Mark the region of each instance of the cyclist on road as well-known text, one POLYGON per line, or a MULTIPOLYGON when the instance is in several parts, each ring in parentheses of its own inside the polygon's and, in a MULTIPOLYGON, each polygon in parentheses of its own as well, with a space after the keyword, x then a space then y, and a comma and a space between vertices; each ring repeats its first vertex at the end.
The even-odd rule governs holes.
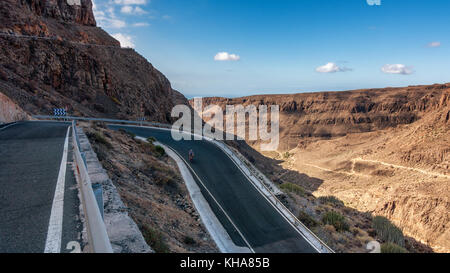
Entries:
POLYGON ((192 149, 190 149, 189 152, 189 158, 190 162, 192 162, 194 158, 194 153, 192 149))

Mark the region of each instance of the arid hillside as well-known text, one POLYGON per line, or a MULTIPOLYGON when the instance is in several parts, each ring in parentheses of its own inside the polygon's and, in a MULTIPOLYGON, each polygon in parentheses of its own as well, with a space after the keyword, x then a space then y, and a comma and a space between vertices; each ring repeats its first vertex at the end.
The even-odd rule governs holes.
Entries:
MULTIPOLYGON (((343 201, 346 206, 375 215, 385 216, 402 229, 406 236, 410 236, 439 252, 450 252, 450 84, 337 92, 311 93, 288 95, 256 96, 232 99, 218 98, 205 98, 203 105, 216 104, 222 106, 239 104, 248 105, 273 104, 280 105, 280 146, 277 152, 263 153, 264 156, 272 161, 261 160, 255 164, 275 181, 280 184, 294 183, 312 192, 316 197, 325 196, 334 196, 343 201), (270 167, 268 162, 276 162, 277 167, 270 167)), ((240 149, 254 161, 258 161, 257 156, 248 149, 240 149)), ((258 150, 258 142, 247 142, 253 149, 258 150)))
POLYGON ((183 95, 172 89, 169 81, 144 58, 133 50, 121 48, 118 42, 96 25, 92 10, 91 0, 82 0, 80 5, 69 5, 66 0, 2 0, 0 6, 0 91, 11 99, 30 114, 50 114, 53 108, 67 107, 70 115, 109 117, 129 119, 145 116, 149 120, 164 122, 171 122, 170 111, 174 105, 187 102, 183 95))

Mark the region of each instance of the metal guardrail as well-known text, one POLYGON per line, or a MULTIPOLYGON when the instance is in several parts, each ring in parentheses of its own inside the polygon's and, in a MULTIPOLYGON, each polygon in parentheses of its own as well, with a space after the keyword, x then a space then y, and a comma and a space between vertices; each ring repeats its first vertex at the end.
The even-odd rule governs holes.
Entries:
POLYGON ((101 122, 120 123, 129 124, 153 126, 163 127, 167 128, 168 124, 158 123, 154 122, 140 121, 132 121, 116 119, 94 118, 77 117, 69 116, 57 117, 59 116, 39 115, 35 115, 31 117, 38 119, 61 120, 66 120, 87 121, 96 121, 101 122))
POLYGON ((113 253, 113 251, 99 207, 93 191, 91 181, 87 169, 85 161, 81 155, 78 137, 74 120, 72 123, 73 143, 75 158, 75 163, 77 174, 80 180, 79 183, 82 202, 86 223, 88 237, 88 241, 90 245, 90 251, 94 253, 113 253))

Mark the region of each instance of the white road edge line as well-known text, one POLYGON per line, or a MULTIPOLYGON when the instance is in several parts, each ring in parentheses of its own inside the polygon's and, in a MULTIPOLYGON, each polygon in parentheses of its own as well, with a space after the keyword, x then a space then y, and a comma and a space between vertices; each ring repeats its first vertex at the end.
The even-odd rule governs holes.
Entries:
POLYGON ((15 122, 11 124, 2 128, 0 128, 0 132, 1 131, 7 128, 18 124, 18 122, 15 122))
POLYGON ((64 148, 59 172, 54 196, 53 201, 49 223, 47 236, 44 253, 60 253, 61 247, 62 234, 63 214, 64 197, 65 179, 67 165, 68 147, 68 141, 70 129, 71 128, 69 125, 67 132, 64 144, 64 148))

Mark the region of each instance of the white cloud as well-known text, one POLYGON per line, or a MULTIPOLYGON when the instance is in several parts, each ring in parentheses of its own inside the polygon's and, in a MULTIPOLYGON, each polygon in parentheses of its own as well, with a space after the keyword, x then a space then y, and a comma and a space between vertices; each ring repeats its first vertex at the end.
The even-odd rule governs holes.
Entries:
POLYGON ((95 9, 93 10, 94 14, 95 17, 97 21, 98 20, 105 17, 106 16, 105 12, 95 9))
POLYGON ((124 5, 121 9, 121 12, 125 14, 141 15, 147 13, 146 11, 139 7, 125 6, 124 5))
POLYGON ((115 28, 122 28, 126 27, 126 25, 125 21, 123 21, 119 19, 107 19, 106 21, 108 22, 110 27, 115 28))
POLYGON ((120 5, 145 5, 147 2, 147 0, 114 0, 114 3, 120 5))
POLYGON ((386 73, 387 74, 394 74, 409 75, 414 73, 413 68, 412 66, 407 66, 403 64, 386 64, 381 68, 382 72, 386 73))
POLYGON ((94 15, 96 18, 97 20, 97 17, 101 17, 105 16, 105 13, 103 11, 99 10, 97 6, 95 1, 93 0, 92 0, 93 10, 94 15))
POLYGON ((215 61, 236 61, 240 60, 240 56, 239 56, 235 54, 230 54, 227 52, 220 52, 216 54, 214 58, 215 61))
POLYGON ((166 20, 170 20, 172 17, 168 15, 164 15, 163 14, 162 19, 166 20))
POLYGON ((120 42, 121 46, 121 47, 126 48, 135 48, 135 45, 131 36, 124 34, 120 33, 117 33, 112 35, 112 37, 113 37, 120 42))
POLYGON ((432 42, 428 44, 428 47, 432 48, 436 48, 441 46, 441 43, 436 41, 434 42, 432 42))
POLYGON ((330 73, 343 72, 350 71, 353 69, 338 66, 336 63, 330 62, 322 66, 317 67, 316 70, 317 72, 322 73, 330 73))
POLYGON ((124 13, 129 14, 133 12, 133 7, 131 6, 124 6, 121 8, 121 12, 124 13))
POLYGON ((135 7, 135 13, 138 14, 146 14, 147 12, 141 8, 139 7, 135 7))
POLYGON ((106 6, 104 10, 100 10, 95 3, 94 1, 93 3, 93 10, 95 18, 99 26, 102 27, 118 28, 123 28, 127 26, 126 22, 120 19, 119 20, 115 14, 115 11, 113 6, 106 6))
POLYGON ((137 22, 139 23, 134 23, 133 26, 136 27, 145 27, 151 25, 145 22, 137 22))

